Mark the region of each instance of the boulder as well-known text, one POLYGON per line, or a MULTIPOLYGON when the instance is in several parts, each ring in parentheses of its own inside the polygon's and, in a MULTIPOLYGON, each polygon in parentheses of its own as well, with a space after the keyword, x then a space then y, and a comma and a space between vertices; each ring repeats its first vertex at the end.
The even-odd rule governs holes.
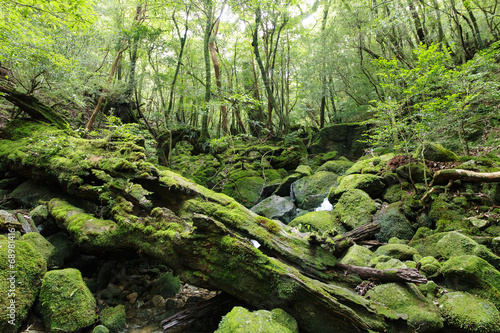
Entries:
POLYGON ((488 301, 479 297, 463 292, 451 292, 443 295, 439 300, 439 307, 443 316, 448 324, 458 330, 466 332, 482 333, 493 332, 500 332, 500 315, 495 305, 488 301))
POLYGON ((390 159, 394 157, 393 153, 392 153, 365 159, 364 158, 359 160, 346 171, 346 175, 355 174, 379 174, 382 169, 386 168, 387 164, 390 159))
POLYGON ((311 176, 313 173, 313 171, 311 167, 307 165, 300 165, 295 169, 294 173, 298 173, 303 175, 304 176, 311 176))
POLYGON ((294 173, 284 178, 280 184, 277 188, 273 193, 275 195, 284 197, 289 196, 290 196, 291 192, 291 187, 292 183, 303 177, 302 174, 298 173, 294 173))
POLYGON ((376 257, 374 253, 365 247, 355 244, 348 249, 348 250, 342 258, 341 257, 340 263, 345 264, 357 266, 368 267, 370 266, 370 261, 376 257))
MULTIPOLYGON (((388 269, 393 269, 408 268, 405 263, 398 259, 390 258, 389 260, 385 260, 388 258, 384 255, 381 260, 375 264, 374 268, 377 269, 383 270, 388 269)), ((371 262, 372 265, 374 263, 378 260, 376 259, 371 262)))
POLYGON ((248 208, 254 205, 260 201, 262 191, 265 185, 264 179, 258 176, 253 176, 249 177, 244 177, 237 180, 232 187, 227 185, 222 192, 231 196, 239 202, 248 208))
POLYGON ((434 275, 439 272, 441 268, 441 264, 438 260, 431 256, 427 256, 420 259, 419 262, 421 264, 420 271, 424 273, 427 277, 434 275))
POLYGON ((260 215, 266 217, 270 219, 277 219, 281 221, 286 224, 295 218, 296 214, 296 208, 293 202, 282 197, 274 195, 270 197, 265 199, 253 207, 252 206, 251 210, 260 215))
POLYGON ((432 179, 432 173, 429 168, 421 163, 409 163, 396 168, 396 172, 399 177, 408 181, 412 181, 415 183, 423 183, 427 180, 429 183, 432 179))
POLYGON ((47 240, 40 234, 36 232, 31 232, 22 236, 21 240, 22 240, 30 244, 30 245, 41 253, 46 261, 48 269, 52 269, 57 267, 61 267, 63 263, 63 257, 57 248, 55 247, 47 240))
POLYGON ((109 329, 110 332, 118 332, 123 330, 126 326, 126 316, 125 309, 124 305, 117 305, 119 306, 106 308, 101 311, 100 318, 101 321, 104 326, 109 329))
POLYGON ((41 285, 42 278, 46 271, 46 262, 42 255, 26 242, 22 241, 14 241, 12 238, 0 237, 0 289, 2 297, 0 299, 0 332, 4 333, 9 332, 17 332, 23 322, 27 317, 29 311, 36 299, 41 285))
POLYGON ((354 163, 348 160, 334 160, 332 161, 328 161, 320 166, 316 171, 325 171, 334 173, 340 175, 344 175, 345 173, 354 163))
POLYGON ((329 231, 334 231, 339 234, 346 232, 345 228, 343 226, 340 222, 338 218, 333 212, 327 211, 314 211, 303 215, 296 218, 289 223, 289 227, 296 227, 302 232, 309 232, 316 231, 322 233, 329 231))
POLYGON ((363 134, 368 128, 367 124, 353 123, 351 124, 338 124, 327 126, 322 129, 313 135, 312 143, 308 150, 312 154, 318 154, 327 151, 337 151, 338 155, 344 156, 351 160, 355 160, 362 156, 368 144, 360 141, 363 139, 363 134))
POLYGON ((80 272, 75 269, 68 268, 61 270, 53 270, 46 273, 43 280, 39 298, 39 309, 46 327, 49 332, 73 332, 89 326, 95 323, 96 319, 96 301, 92 294, 84 282, 80 272))
POLYGON ((223 317, 215 333, 255 333, 259 332, 274 333, 297 333, 299 332, 297 323, 293 317, 281 309, 274 309, 270 311, 262 310, 251 312, 242 307, 234 307, 230 312, 223 317))
POLYGON ((353 189, 343 193, 334 208, 339 215, 342 222, 346 225, 348 229, 354 229, 371 222, 373 214, 376 212, 377 208, 374 202, 366 192, 358 189, 353 189))
POLYGON ((380 231, 375 235, 376 239, 381 242, 387 242, 390 238, 395 237, 401 239, 410 240, 413 236, 415 232, 411 226, 411 224, 405 216, 401 211, 401 203, 395 203, 385 206, 374 215, 373 221, 380 223, 381 227, 380 231))
POLYGON ((48 210, 46 205, 39 205, 34 208, 34 209, 30 211, 29 215, 30 215, 33 221, 37 226, 44 222, 48 217, 48 210))
POLYGON ((169 298, 174 296, 178 293, 181 288, 181 283, 179 279, 170 272, 168 272, 160 275, 152 289, 151 293, 160 295, 165 298, 169 298))
POLYGON ((384 190, 384 185, 379 177, 373 175, 367 174, 354 174, 350 175, 344 176, 338 178, 339 185, 330 189, 328 196, 329 201, 334 205, 342 195, 344 193, 350 190, 355 189, 359 189, 365 192, 373 198, 377 198, 384 190))
MULTIPOLYGON (((456 161, 458 158, 456 154, 449 150, 445 148, 440 144, 432 143, 427 143, 424 147, 424 152, 423 154, 425 159, 427 160, 439 162, 449 162, 456 161)), ((422 155, 422 148, 421 148, 415 152, 414 157, 419 159, 422 155)))
POLYGON ((319 206, 327 195, 330 187, 336 185, 337 175, 326 171, 320 171, 311 176, 301 178, 292 184, 292 193, 297 206, 302 209, 311 209, 319 206))
POLYGON ((402 244, 398 244, 392 243, 394 244, 389 244, 381 246, 374 253, 379 256, 382 255, 386 255, 396 259, 403 260, 412 260, 416 254, 418 256, 418 251, 410 246, 402 244))
POLYGON ((443 320, 439 313, 439 309, 431 302, 425 299, 415 286, 410 284, 405 285, 394 283, 387 283, 375 287, 367 292, 367 297, 369 297, 377 311, 395 319, 405 319, 408 326, 407 332, 436 332, 443 328, 443 320))

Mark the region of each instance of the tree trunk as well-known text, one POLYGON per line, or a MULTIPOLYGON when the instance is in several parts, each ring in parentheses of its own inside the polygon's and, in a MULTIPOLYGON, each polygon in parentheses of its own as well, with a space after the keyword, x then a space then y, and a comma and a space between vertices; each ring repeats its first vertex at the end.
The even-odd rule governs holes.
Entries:
MULTIPOLYGON (((219 24, 221 19, 218 19, 215 25, 211 40, 209 44, 209 48, 214 68, 215 75, 217 88, 220 102, 222 99, 222 85, 220 71, 220 67, 216 52, 214 39, 218 32, 219 24)), ((221 121, 223 137, 229 134, 228 126, 227 121, 227 108, 225 104, 221 104, 221 121)))
POLYGON ((485 173, 481 173, 468 170, 458 169, 447 169, 443 170, 440 170, 435 173, 433 177, 433 180, 430 186, 437 185, 444 185, 450 183, 450 181, 459 180, 466 182, 500 182, 500 172, 485 173))
POLYGON ((17 123, 10 126, 19 133, 26 125, 30 137, 20 138, 14 143, 6 138, 0 141, 0 167, 61 190, 61 196, 69 199, 54 198, 47 204, 50 214, 80 248, 95 252, 129 250, 159 261, 173 269, 182 281, 202 287, 225 292, 256 308, 282 308, 296 318, 303 332, 319 333, 383 331, 390 328, 391 323, 375 312, 364 298, 343 287, 350 278, 335 269, 337 258, 328 250, 319 245, 311 244, 288 227, 259 216, 237 203, 234 199, 199 186, 168 170, 146 162, 143 148, 130 142, 94 141, 71 136, 43 123, 17 123), (56 135, 58 147, 46 146, 46 142, 56 135), (108 208, 105 216, 97 217, 101 205, 108 208), (257 250, 252 244, 252 239, 262 244, 257 250), (40 155, 33 158, 33 151, 40 155))
POLYGON ((213 22, 213 5, 212 0, 205 0, 205 7, 206 21, 204 39, 204 50, 205 78, 205 92, 204 103, 205 101, 204 111, 202 115, 201 132, 200 140, 200 144, 206 141, 210 138, 208 130, 209 116, 210 107, 209 103, 211 99, 211 68, 210 61, 211 59, 209 46, 212 33, 213 22))

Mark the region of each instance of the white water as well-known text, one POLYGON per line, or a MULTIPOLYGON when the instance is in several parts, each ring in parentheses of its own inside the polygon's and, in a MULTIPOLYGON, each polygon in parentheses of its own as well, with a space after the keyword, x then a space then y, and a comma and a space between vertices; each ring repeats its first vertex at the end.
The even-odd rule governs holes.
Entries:
POLYGON ((333 205, 328 201, 328 197, 326 197, 320 206, 314 209, 314 211, 332 211, 333 209, 333 205))

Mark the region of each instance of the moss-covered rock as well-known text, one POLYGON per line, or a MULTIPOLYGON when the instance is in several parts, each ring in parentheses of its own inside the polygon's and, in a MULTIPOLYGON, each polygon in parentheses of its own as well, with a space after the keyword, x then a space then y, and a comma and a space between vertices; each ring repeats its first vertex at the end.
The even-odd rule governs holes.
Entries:
POLYGON ((421 264, 420 271, 424 273, 427 277, 437 274, 440 270, 441 268, 441 264, 438 260, 431 256, 427 256, 420 259, 419 262, 421 264))
POLYGON ((367 147, 366 143, 361 142, 363 133, 367 130, 367 125, 355 123, 349 124, 337 124, 324 127, 318 132, 314 134, 311 146, 308 149, 310 153, 315 154, 332 151, 337 151, 339 156, 344 156, 351 160, 356 159, 363 155, 364 151, 367 147))
POLYGON ((450 231, 458 229, 465 229, 465 223, 461 223, 464 218, 464 212, 463 208, 459 206, 454 203, 443 193, 436 198, 432 203, 429 212, 428 216, 436 224, 438 231, 450 231))
POLYGON ((394 153, 389 153, 391 154, 387 154, 366 159, 362 159, 357 162, 353 165, 346 171, 346 175, 355 174, 379 174, 382 169, 386 167, 389 160, 394 157, 394 153))
POLYGON ((339 263, 351 265, 367 267, 370 266, 370 261, 376 257, 374 253, 365 247, 354 244, 348 250, 341 259, 339 263))
POLYGON ((30 211, 29 215, 30 215, 33 221, 37 226, 43 222, 48 218, 48 210, 46 205, 39 205, 34 208, 34 209, 30 211))
POLYGON ((92 331, 92 333, 109 333, 108 327, 107 329, 104 325, 97 325, 92 331))
POLYGON ((311 176, 313 173, 313 171, 311 167, 307 165, 300 165, 295 169, 294 173, 299 173, 303 175, 304 176, 311 176))
POLYGON ((47 240, 40 234, 36 232, 31 232, 24 235, 21 239, 31 245, 42 254, 46 261, 48 269, 51 269, 57 267, 61 267, 63 263, 63 258, 59 250, 55 247, 47 240))
POLYGON ((367 294, 375 307, 379 312, 393 317, 393 319, 400 318, 406 320, 409 332, 436 332, 443 328, 443 320, 439 313, 438 309, 434 304, 423 297, 416 287, 410 284, 406 286, 395 283, 387 283, 375 287, 367 292, 367 294))
POLYGON ((248 208, 254 205, 261 199, 261 195, 265 182, 263 178, 259 176, 253 176, 249 177, 244 177, 237 180, 234 184, 234 186, 226 186, 223 191, 223 193, 229 195, 248 208))
POLYGON ((386 255, 396 259, 403 260, 412 260, 415 255, 419 253, 417 250, 407 245, 401 244, 396 244, 392 243, 394 244, 389 244, 381 246, 374 253, 379 256, 382 255, 386 255))
MULTIPOLYGON (((424 152, 423 154, 425 159, 427 160, 439 162, 447 162, 456 161, 458 158, 456 154, 449 150, 445 148, 440 144, 432 143, 427 143, 424 147, 424 152)), ((422 148, 421 148, 415 152, 414 157, 419 159, 422 155, 422 148)))
POLYGON ((220 323, 216 333, 297 333, 299 332, 297 324, 294 318, 281 309, 274 309, 270 311, 262 310, 251 312, 242 307, 234 307, 229 313, 225 315, 220 323))
POLYGON ((125 308, 123 305, 119 305, 115 307, 110 307, 102 310, 100 316, 101 321, 104 326, 109 329, 110 332, 118 332, 122 330, 126 327, 126 317, 125 308))
POLYGON ((400 201, 401 201, 407 196, 405 191, 401 188, 401 184, 400 186, 398 183, 387 188, 384 192, 382 196, 383 200, 389 203, 394 203, 400 201))
POLYGON ((273 193, 275 195, 284 197, 289 196, 290 196, 291 192, 291 185, 298 180, 303 177, 303 175, 299 173, 294 173, 290 175, 285 177, 277 188, 273 193))
POLYGON ((340 217, 341 222, 345 224, 348 229, 354 229, 371 222, 373 214, 376 212, 377 208, 374 202, 366 192, 358 189, 351 189, 350 191, 344 192, 336 204, 334 209, 340 217))
POLYGON ((412 181, 415 183, 423 183, 427 180, 429 183, 432 179, 433 174, 427 166, 421 163, 413 163, 413 162, 401 166, 396 169, 396 173, 402 178, 408 181, 412 181))
MULTIPOLYGON (((375 264, 374 268, 381 270, 389 269, 393 269, 408 268, 405 263, 398 259, 392 258, 388 259, 390 260, 385 260, 387 256, 383 256, 383 260, 381 260, 375 264)), ((378 260, 376 259, 371 262, 371 264, 372 264, 378 260)))
POLYGON ((496 307, 500 307, 500 272, 487 262, 476 256, 466 255, 464 256, 453 257, 442 264, 441 272, 445 279, 445 284, 449 287, 459 291, 467 291, 481 296, 489 300, 494 303, 496 307))
POLYGON ((500 314, 493 304, 487 300, 478 297, 464 292, 449 292, 439 299, 439 307, 444 318, 449 325, 467 332, 487 333, 494 332, 500 332, 500 314))
POLYGON ((334 173, 340 175, 344 175, 345 173, 354 163, 348 160, 334 160, 332 161, 328 161, 320 166, 316 171, 325 171, 334 173))
POLYGON ((330 187, 336 185, 337 175, 329 172, 321 171, 311 176, 305 177, 298 180, 292 184, 293 195, 297 206, 302 209, 309 209, 318 207, 327 195, 330 187))
POLYGON ((4 333, 17 332, 22 323, 26 319, 29 310, 34 303, 40 289, 42 278, 46 271, 46 262, 42 255, 29 244, 23 241, 16 241, 2 237, 0 240, 0 295, 0 332, 4 333))
POLYGON ((296 214, 296 208, 293 202, 282 197, 274 195, 270 197, 265 199, 253 207, 252 206, 251 210, 260 215, 266 217, 270 219, 277 219, 281 221, 286 224, 295 218, 296 214))
POLYGON ((96 319, 96 301, 89 289, 85 284, 79 271, 75 269, 68 269, 48 271, 44 276, 40 293, 39 305, 39 309, 46 327, 50 332, 72 332, 89 326, 95 323, 96 319))
POLYGON ((394 203, 384 207, 375 214, 373 218, 374 221, 380 223, 381 227, 380 231, 375 235, 377 240, 381 242, 387 242, 390 238, 395 237, 402 239, 409 240, 413 237, 414 231, 410 223, 406 217, 402 212, 402 207, 400 203, 394 203))
POLYGON ((354 174, 350 175, 344 176, 338 178, 339 184, 337 187, 332 187, 328 195, 329 201, 334 205, 342 195, 344 193, 350 190, 355 189, 359 189, 365 192, 373 198, 377 198, 384 190, 384 185, 379 177, 369 174, 354 174))
POLYGON ((72 258, 77 252, 76 246, 72 240, 63 232, 59 232, 47 238, 48 241, 59 251, 59 255, 61 256, 63 261, 72 258))
POLYGON ((179 279, 170 272, 168 272, 160 275, 152 289, 152 294, 156 294, 160 295, 166 299, 172 297, 180 291, 181 287, 181 283, 179 279))
POLYGON ((289 223, 289 227, 296 227, 302 232, 309 232, 316 231, 322 233, 333 230, 337 233, 342 233, 346 232, 346 230, 339 220, 337 215, 335 213, 328 211, 314 211, 303 215, 296 218, 289 223))

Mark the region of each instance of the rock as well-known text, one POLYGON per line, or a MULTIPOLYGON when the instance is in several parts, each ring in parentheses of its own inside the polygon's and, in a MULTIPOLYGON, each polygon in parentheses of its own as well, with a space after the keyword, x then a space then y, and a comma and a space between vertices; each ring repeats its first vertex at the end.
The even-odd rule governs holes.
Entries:
POLYGON ((431 220, 437 224, 439 220, 442 225, 440 229, 438 224, 439 231, 449 231, 459 229, 465 229, 466 225, 465 223, 461 223, 464 218, 463 214, 465 213, 463 208, 453 203, 448 201, 447 197, 443 194, 441 194, 432 202, 430 210, 428 215, 431 220))
MULTIPOLYGON (((374 268, 382 270, 387 269, 391 269, 408 268, 405 263, 398 259, 390 258, 389 260, 385 261, 381 261, 377 263, 376 264, 374 268)), ((384 255, 384 260, 386 259, 384 255)), ((372 261, 372 263, 374 262, 376 261, 372 261)))
POLYGON ((410 223, 403 213, 401 211, 401 203, 395 203, 384 207, 375 214, 372 221, 380 223, 381 227, 380 231, 375 236, 378 241, 383 242, 387 242, 390 238, 395 237, 402 239, 410 240, 413 236, 415 232, 412 228, 410 223))
POLYGON ((345 228, 340 222, 337 217, 333 212, 327 211, 314 211, 298 217, 291 221, 288 225, 291 227, 296 227, 302 232, 309 232, 316 231, 322 233, 329 231, 334 231, 340 234, 346 232, 345 228))
POLYGON ((151 293, 160 295, 165 298, 168 298, 174 296, 180 290, 181 286, 179 279, 170 272, 164 273, 159 276, 155 284, 152 288, 151 293))
POLYGON ((489 225, 489 221, 484 219, 480 219, 475 217, 468 218, 468 219, 472 225, 480 230, 482 230, 488 227, 489 225))
POLYGON ((116 285, 112 283, 109 283, 107 287, 99 293, 102 298, 107 299, 120 298, 121 295, 122 296, 122 290, 116 285))
POLYGON ((390 159, 394 157, 395 154, 391 153, 380 156, 364 159, 364 158, 359 160, 353 165, 345 172, 346 175, 355 174, 379 174, 383 168, 386 168, 387 164, 390 159))
POLYGON ((25 241, 31 245, 42 254, 46 261, 48 270, 49 269, 60 267, 63 265, 63 258, 60 253, 58 249, 56 248, 47 240, 40 234, 36 232, 31 232, 24 235, 21 239, 25 241))
MULTIPOLYGON (((424 149, 424 158, 427 160, 439 162, 449 162, 456 161, 458 158, 456 154, 445 148, 441 144, 431 143, 426 143, 424 149)), ((422 155, 422 147, 416 151, 413 157, 419 159, 422 155)))
POLYGON ((415 183, 425 183, 426 179, 429 183, 432 179, 433 174, 428 167, 420 163, 410 163, 401 166, 396 169, 397 175, 404 179, 408 181, 412 181, 415 183))
POLYGON ((96 319, 96 301, 92 294, 83 281, 80 271, 71 268, 60 270, 53 270, 46 273, 43 280, 39 298, 39 309, 46 327, 51 332, 72 332, 89 326, 95 323, 96 319))
POLYGON ((406 198, 406 194, 405 191, 401 189, 401 185, 400 184, 396 184, 389 187, 385 190, 382 196, 383 200, 389 203, 394 203, 400 201, 402 201, 405 196, 406 198))
POLYGON ((299 179, 302 178, 302 174, 296 173, 294 173, 284 178, 280 185, 278 187, 273 193, 275 195, 283 197, 290 196, 292 183, 293 183, 299 179))
POLYGON ((353 123, 351 124, 337 124, 324 127, 313 135, 312 143, 308 150, 312 154, 318 154, 327 151, 337 151, 338 155, 347 157, 349 159, 357 159, 362 156, 367 147, 367 143, 361 142, 363 133, 369 128, 364 124, 353 123))
POLYGON ((0 293, 2 296, 0 299, 0 332, 17 332, 23 321, 27 318, 28 312, 37 297, 41 284, 42 278, 46 271, 46 262, 42 255, 29 244, 23 241, 11 241, 6 237, 0 237, 0 293), (15 253, 9 253, 9 249, 15 250, 15 253))
POLYGON ((292 317, 282 309, 274 309, 270 311, 262 310, 251 312, 242 307, 234 307, 230 312, 223 317, 215 333, 255 333, 259 332, 274 333, 297 333, 299 332, 297 323, 293 317, 292 317))
POLYGON ((417 250, 409 246, 402 244, 388 244, 379 247, 374 253, 379 256, 382 255, 386 255, 396 259, 403 260, 412 260, 415 254, 419 254, 417 250))
POLYGON ((115 307, 110 307, 102 310, 100 316, 102 324, 108 328, 110 332, 117 332, 123 330, 126 326, 126 318, 125 307, 122 305, 118 305, 115 307))
POLYGON ((343 193, 335 206, 335 211, 339 214, 341 222, 345 224, 348 229, 354 229, 371 222, 373 214, 376 212, 377 208, 374 202, 366 192, 358 189, 353 189, 343 193))
POLYGON ((329 201, 334 205, 338 200, 344 193, 353 189, 358 189, 362 190, 368 194, 371 198, 376 198, 382 193, 384 189, 384 185, 379 177, 373 175, 365 174, 353 174, 351 175, 343 176, 338 178, 339 184, 337 187, 332 187, 328 195, 329 201))
POLYGON ((157 308, 165 308, 166 304, 166 300, 160 295, 154 295, 151 300, 152 305, 157 308))
POLYGON ((421 266, 419 270, 424 273, 427 277, 434 275, 439 272, 441 268, 441 264, 438 260, 431 256, 427 256, 420 259, 419 262, 421 266))
POLYGON ((466 332, 500 332, 500 315, 494 304, 482 298, 463 292, 451 292, 444 295, 439 300, 439 305, 441 312, 449 325, 466 332))
POLYGON ((37 226, 44 222, 48 217, 49 216, 47 206, 45 205, 39 205, 34 208, 34 209, 30 211, 29 215, 30 215, 33 221, 37 226))
POLYGON ((92 331, 92 333, 109 333, 108 327, 107 329, 104 325, 97 325, 92 331))
POLYGON ((265 199, 253 207, 252 206, 251 210, 260 215, 266 217, 270 219, 277 219, 281 221, 286 224, 295 218, 296 214, 296 208, 293 202, 284 198, 274 195, 270 197, 265 199))
POLYGON ((312 169, 310 166, 306 165, 299 165, 295 170, 295 171, 293 172, 298 173, 304 176, 311 176, 313 173, 312 169))
POLYGON ((136 301, 138 297, 138 293, 136 292, 135 292, 128 294, 126 297, 126 298, 130 304, 134 304, 136 301))
POLYGON ((367 295, 378 312, 384 314, 390 318, 395 319, 400 318, 406 320, 408 326, 408 330, 403 330, 410 332, 436 332, 443 328, 443 320, 439 313, 438 308, 431 302, 426 300, 421 294, 418 289, 410 284, 405 285, 394 283, 387 283, 375 287, 367 292, 367 295))
POLYGON ((31 180, 27 180, 16 188, 10 195, 11 197, 23 206, 29 207, 33 207, 38 205, 40 200, 44 201, 48 201, 55 197, 63 197, 65 196, 50 189, 45 185, 37 184, 31 180))
POLYGON ((348 250, 345 254, 340 261, 340 263, 350 265, 366 267, 370 266, 370 261, 376 257, 374 253, 365 247, 354 244, 348 250))
POLYGON ((265 182, 263 178, 256 176, 246 177, 237 180, 232 188, 229 186, 225 186, 223 193, 227 194, 232 197, 245 206, 249 208, 259 202, 261 198, 261 194, 264 186, 265 186, 265 182))
POLYGON ((500 307, 500 272, 486 261, 476 256, 468 255, 453 257, 442 264, 441 272, 445 279, 445 285, 458 291, 466 291, 480 296, 486 298, 495 304, 496 307, 500 307))
POLYGON ((60 255, 64 261, 69 259, 73 257, 77 252, 76 247, 73 241, 71 241, 69 237, 63 232, 59 232, 47 238, 48 241, 58 250, 60 255))
POLYGON ((328 161, 320 166, 316 171, 325 171, 333 173, 340 175, 344 175, 346 172, 354 163, 348 160, 335 160, 333 161, 328 161))
POLYGON ((291 186, 293 194, 297 207, 303 209, 311 209, 319 206, 326 196, 331 186, 336 185, 337 175, 324 171, 320 171, 311 176, 301 178, 292 184, 291 186))

